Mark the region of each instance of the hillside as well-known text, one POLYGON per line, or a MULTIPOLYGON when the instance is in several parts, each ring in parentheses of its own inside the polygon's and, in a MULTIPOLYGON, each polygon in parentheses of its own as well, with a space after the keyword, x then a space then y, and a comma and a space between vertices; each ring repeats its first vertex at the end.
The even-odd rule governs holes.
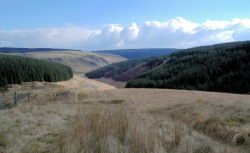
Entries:
POLYGON ((170 54, 178 49, 170 48, 152 48, 150 49, 129 49, 107 50, 96 51, 94 52, 101 53, 99 52, 104 53, 115 54, 123 57, 129 59, 143 58, 148 57, 155 56, 166 55, 170 54))
POLYGON ((12 90, 0 95, 0 141, 0 151, 4 153, 18 152, 23 153, 73 153, 83 152, 94 153, 118 153, 186 153, 249 153, 250 145, 250 120, 249 116, 250 104, 250 95, 245 95, 222 93, 194 91, 161 89, 118 89, 100 90, 97 88, 90 88, 86 90, 78 85, 88 85, 89 81, 85 82, 74 77, 74 79, 64 82, 64 87, 53 86, 56 83, 47 83, 39 84, 29 83, 21 85, 20 89, 16 91, 12 90), (17 105, 13 105, 13 98, 16 92, 17 105), (77 87, 76 89, 72 88, 71 84, 72 80, 77 87))
POLYGON ((101 53, 97 53, 78 51, 38 51, 40 52, 35 52, 15 53, 3 53, 5 54, 21 56, 34 58, 48 60, 46 61, 51 61, 67 65, 72 67, 74 73, 84 73, 98 68, 110 64, 126 60, 126 59, 117 55, 107 54, 101 53))
MULTIPOLYGON (((227 43, 215 45, 192 48, 178 51, 173 53, 168 56, 156 57, 149 59, 141 64, 137 64, 130 66, 135 61, 128 61, 108 66, 94 71, 87 74, 88 77, 92 78, 109 77, 118 80, 124 81, 131 80, 127 83, 127 87, 140 88, 160 88, 183 89, 226 92, 239 93, 249 93, 250 89, 250 41, 243 42, 239 42, 227 43), (153 62, 153 66, 147 69, 143 72, 137 75, 130 76, 129 71, 136 69, 142 65, 147 65, 153 62), (124 78, 121 74, 126 73, 128 77, 124 78), (158 63, 155 63, 155 59, 157 59, 158 63), (122 67, 128 67, 125 69, 122 67)), ((145 61, 141 59, 138 59, 138 61, 145 61)))
POLYGON ((164 56, 154 57, 150 57, 139 59, 135 59, 121 62, 115 63, 111 65, 106 66, 90 72, 86 74, 87 77, 92 78, 110 78, 116 81, 128 81, 135 78, 135 77, 139 76, 148 71, 162 64, 164 61, 168 56, 168 55, 164 56))
POLYGON ((40 60, 24 57, 5 55, 0 55, 0 87, 4 87, 8 84, 19 84, 23 82, 38 81, 43 81, 52 82, 68 80, 68 79, 72 78, 73 74, 71 68, 68 66, 52 62, 51 62, 40 60))
POLYGON ((0 47, 0 53, 21 53, 32 52, 36 52, 51 51, 80 51, 78 50, 62 49, 52 48, 20 48, 4 47, 0 47))

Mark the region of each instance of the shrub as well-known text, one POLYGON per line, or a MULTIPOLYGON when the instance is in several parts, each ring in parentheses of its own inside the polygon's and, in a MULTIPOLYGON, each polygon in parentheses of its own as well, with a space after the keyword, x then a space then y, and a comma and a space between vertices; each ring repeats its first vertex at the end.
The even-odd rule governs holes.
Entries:
POLYGON ((0 152, 3 152, 4 148, 8 147, 7 146, 7 142, 6 135, 5 131, 1 128, 0 129, 0 152))
POLYGON ((213 153, 214 152, 212 148, 210 146, 206 145, 203 145, 201 146, 194 151, 193 153, 213 153))

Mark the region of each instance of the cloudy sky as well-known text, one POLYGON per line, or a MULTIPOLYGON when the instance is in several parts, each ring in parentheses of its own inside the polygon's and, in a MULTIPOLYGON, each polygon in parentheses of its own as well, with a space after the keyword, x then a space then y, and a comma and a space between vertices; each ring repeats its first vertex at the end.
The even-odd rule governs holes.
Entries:
POLYGON ((171 47, 180 48, 184 48, 202 45, 219 43, 224 42, 250 40, 250 5, 250 1, 246 0, 163 0, 66 0, 43 0, 39 1, 31 0, 0 0, 0 47, 34 47, 68 48, 86 50, 95 50, 125 48, 166 48, 171 47))

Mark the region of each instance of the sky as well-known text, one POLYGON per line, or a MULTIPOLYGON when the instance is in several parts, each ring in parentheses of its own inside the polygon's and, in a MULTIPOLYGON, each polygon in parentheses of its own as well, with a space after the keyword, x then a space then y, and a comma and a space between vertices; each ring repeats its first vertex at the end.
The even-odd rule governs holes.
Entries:
POLYGON ((28 47, 32 48, 37 47, 66 48, 79 49, 88 51, 93 50, 130 48, 183 48, 234 41, 250 40, 250 0, 0 0, 0 47, 28 47))

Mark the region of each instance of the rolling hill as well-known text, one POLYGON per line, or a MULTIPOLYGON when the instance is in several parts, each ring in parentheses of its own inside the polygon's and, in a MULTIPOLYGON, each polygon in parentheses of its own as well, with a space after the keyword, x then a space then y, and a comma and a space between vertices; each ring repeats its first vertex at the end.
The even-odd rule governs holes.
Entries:
MULTIPOLYGON (((74 78, 63 82, 45 82, 41 83, 33 82, 10 86, 10 90, 0 94, 0 121, 1 125, 0 136, 0 151, 31 152, 39 153, 46 152, 77 152, 82 151, 95 152, 102 149, 103 153, 111 152, 116 148, 118 152, 125 153, 130 152, 181 153, 189 151, 195 153, 249 153, 250 143, 250 119, 249 115, 250 105, 250 95, 195 91, 164 89, 119 89, 79 76, 74 76, 74 78)), ((172 60, 181 60, 181 62, 192 60, 192 49, 184 53, 182 52, 173 55, 147 58, 123 62, 128 64, 114 64, 121 68, 130 69, 137 65, 149 65, 153 66, 146 71, 152 71, 157 70, 172 60)), ((229 62, 235 57, 228 58, 227 54, 223 55, 224 59, 217 52, 224 50, 226 45, 228 51, 240 49, 248 52, 248 43, 238 43, 240 44, 224 44, 224 47, 218 46, 213 46, 209 49, 211 53, 216 52, 214 55, 223 63, 227 58, 229 62)), ((236 51, 237 59, 241 59, 240 64, 246 65, 242 53, 236 51)), ((31 72, 29 67, 15 64, 26 69, 27 73, 31 72)), ((201 52, 206 55, 205 47, 201 52)), ((212 63, 214 58, 207 57, 212 63)), ((244 54, 248 61, 249 54, 244 54)), ((17 58, 28 59, 28 58, 14 56, 17 58)), ((7 64, 2 66, 10 68, 7 64)), ((2 65, 0 65, 0 75, 1 71, 2 65)), ((198 54, 194 51, 193 55, 198 54)), ((4 60, 0 59, 0 63, 4 60)))
MULTIPOLYGON (((116 55, 101 53, 96 53, 79 51, 63 50, 56 50, 52 49, 48 51, 44 51, 47 49, 41 49, 41 51, 36 50, 31 52, 28 50, 29 51, 24 51, 12 53, 9 53, 9 51, 0 51, 0 53, 5 54, 21 56, 34 58, 39 59, 43 59, 49 61, 57 62, 58 63, 67 65, 72 67, 74 73, 84 73, 113 63, 123 61, 127 59, 117 55, 116 55)), ((24 49, 18 49, 19 51, 22 50, 26 50, 24 49)))
POLYGON ((21 48, 5 47, 0 47, 0 53, 22 53, 31 52, 35 52, 50 51, 81 51, 79 50, 65 49, 49 48, 21 48))
POLYGON ((106 50, 96 51, 94 52, 101 53, 99 52, 104 53, 115 54, 123 57, 129 59, 144 58, 146 57, 157 56, 170 54, 178 49, 170 48, 152 48, 150 49, 128 49, 112 50, 106 50))
POLYGON ((226 92, 239 93, 249 93, 250 89, 250 41, 243 42, 226 43, 180 50, 169 55, 156 57, 152 57, 144 59, 131 60, 118 63, 98 69, 87 74, 86 76, 90 78, 103 78, 101 77, 111 78, 118 81, 128 81, 127 87, 132 88, 160 88, 183 89, 226 92), (134 72, 138 72, 135 75, 134 72))

